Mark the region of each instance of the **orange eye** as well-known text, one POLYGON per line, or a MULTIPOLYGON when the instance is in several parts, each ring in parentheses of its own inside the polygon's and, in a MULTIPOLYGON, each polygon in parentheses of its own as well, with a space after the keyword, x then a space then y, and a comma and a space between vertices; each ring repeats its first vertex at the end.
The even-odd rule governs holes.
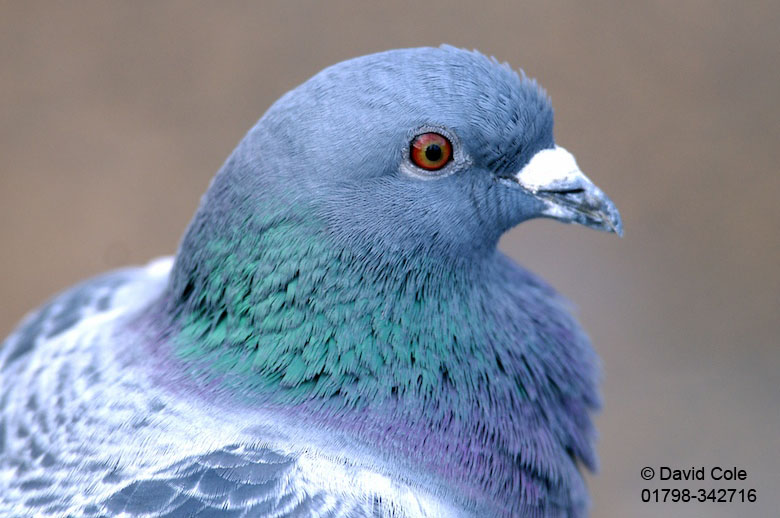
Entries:
POLYGON ((410 145, 410 158, 415 165, 423 169, 430 171, 438 170, 444 167, 449 161, 452 155, 452 146, 449 140, 444 136, 438 133, 432 132, 417 135, 412 141, 410 145))

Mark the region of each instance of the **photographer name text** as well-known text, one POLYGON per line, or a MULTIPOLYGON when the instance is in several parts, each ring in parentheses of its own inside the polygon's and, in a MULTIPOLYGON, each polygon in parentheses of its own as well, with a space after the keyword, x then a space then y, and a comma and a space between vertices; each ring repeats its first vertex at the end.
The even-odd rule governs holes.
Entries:
POLYGON ((678 468, 666 466, 659 466, 657 469, 657 477, 655 470, 647 469, 643 474, 643 479, 648 480, 653 479, 663 481, 704 481, 708 480, 717 481, 743 481, 747 480, 747 471, 738 467, 725 467, 719 466, 707 467, 703 466, 699 467, 694 466, 686 468, 678 468), (653 476, 647 477, 651 472, 653 476))

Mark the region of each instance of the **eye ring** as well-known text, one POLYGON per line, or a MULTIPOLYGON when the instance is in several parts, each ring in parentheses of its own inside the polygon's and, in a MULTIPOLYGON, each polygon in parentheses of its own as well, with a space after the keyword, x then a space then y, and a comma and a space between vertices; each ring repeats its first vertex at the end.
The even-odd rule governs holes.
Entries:
POLYGON ((443 125, 430 123, 417 126, 406 134, 405 145, 401 148, 402 158, 399 169, 402 174, 422 181, 435 180, 447 177, 469 167, 472 163, 471 159, 464 149, 457 134, 443 125), (417 164, 413 155, 414 149, 412 145, 420 136, 432 133, 444 138, 449 145, 449 158, 437 169, 427 169, 417 164))
POLYGON ((433 131, 429 131, 419 134, 414 137, 410 143, 409 148, 409 158, 414 165, 426 171, 437 171, 445 167, 453 159, 453 147, 449 138, 443 134, 433 131))

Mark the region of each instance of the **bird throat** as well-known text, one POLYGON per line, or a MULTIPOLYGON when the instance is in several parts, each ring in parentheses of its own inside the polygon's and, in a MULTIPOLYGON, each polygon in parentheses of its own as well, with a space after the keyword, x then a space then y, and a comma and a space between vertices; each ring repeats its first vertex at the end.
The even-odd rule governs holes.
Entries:
POLYGON ((441 388, 442 379, 457 376, 458 366, 472 360, 477 351, 460 348, 474 342, 473 333, 481 327, 471 305, 464 302, 476 284, 474 269, 419 253, 409 254, 401 249, 390 255, 338 245, 324 233, 290 218, 277 218, 201 238, 199 248, 179 255, 172 278, 170 310, 174 315, 176 353, 182 358, 207 365, 213 374, 293 403, 312 398, 328 399, 337 396, 349 405, 412 393, 430 395, 441 388))

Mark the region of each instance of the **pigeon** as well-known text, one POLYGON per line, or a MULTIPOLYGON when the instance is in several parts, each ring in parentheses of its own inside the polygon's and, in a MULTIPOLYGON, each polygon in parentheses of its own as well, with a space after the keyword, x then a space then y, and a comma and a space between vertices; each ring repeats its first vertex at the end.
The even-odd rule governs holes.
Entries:
POLYGON ((598 359, 565 298, 498 250, 499 236, 523 221, 543 216, 621 235, 621 217, 612 201, 582 173, 572 154, 553 140, 553 111, 547 93, 525 74, 480 53, 446 46, 386 51, 353 59, 328 67, 275 102, 237 146, 212 181, 180 243, 176 256, 108 273, 68 289, 28 316, 0 347, 0 516, 146 517, 585 517, 591 505, 582 472, 597 467, 591 414, 600 407, 598 359))

